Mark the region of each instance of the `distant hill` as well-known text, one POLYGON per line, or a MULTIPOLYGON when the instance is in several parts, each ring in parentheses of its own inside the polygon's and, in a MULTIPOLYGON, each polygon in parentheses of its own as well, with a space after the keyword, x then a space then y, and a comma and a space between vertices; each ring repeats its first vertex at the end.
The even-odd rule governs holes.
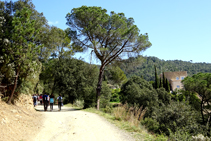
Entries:
POLYGON ((207 73, 211 73, 211 64, 209 63, 192 63, 187 61, 177 60, 167 60, 167 61, 159 59, 160 58, 154 57, 144 57, 140 56, 135 58, 132 57, 123 61, 121 64, 120 68, 124 71, 127 77, 129 78, 134 75, 141 76, 139 77, 143 76, 144 79, 148 81, 154 81, 154 65, 156 65, 157 69, 157 73, 159 74, 164 71, 164 72, 169 71, 187 71, 188 75, 188 76, 192 76, 192 75, 200 72, 207 73), (162 68, 162 72, 161 70, 162 68))

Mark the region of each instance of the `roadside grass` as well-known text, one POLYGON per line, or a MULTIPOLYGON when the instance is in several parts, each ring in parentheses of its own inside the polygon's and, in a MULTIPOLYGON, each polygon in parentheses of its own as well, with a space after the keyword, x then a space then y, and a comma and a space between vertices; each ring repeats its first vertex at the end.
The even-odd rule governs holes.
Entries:
MULTIPOLYGON (((107 120, 115 125, 121 129, 125 130, 135 138, 136 140, 141 141, 166 141, 168 140, 166 136, 160 135, 159 136, 150 134, 141 124, 137 124, 137 122, 136 121, 134 125, 134 118, 135 120, 134 116, 129 117, 129 111, 128 113, 123 110, 124 105, 120 107, 120 110, 122 111, 115 113, 117 112, 106 113, 100 110, 95 110, 97 109, 93 108, 84 109, 84 111, 95 113, 107 119, 107 120), (125 115, 123 117, 117 118, 114 113, 119 114, 124 113, 121 115, 125 115)), ((117 109, 117 111, 118 111, 117 107, 113 110, 117 109)), ((139 109, 136 111, 140 111, 140 109, 139 109)), ((131 114, 131 111, 130 114, 133 115, 134 113, 131 114)), ((125 106, 126 108, 126 105, 125 106)))
POLYGON ((73 107, 73 104, 68 103, 68 104, 63 105, 66 107, 73 107))
POLYGON ((71 107, 77 110, 82 110, 82 107, 78 107, 72 104, 68 103, 69 104, 65 104, 64 107, 71 107))

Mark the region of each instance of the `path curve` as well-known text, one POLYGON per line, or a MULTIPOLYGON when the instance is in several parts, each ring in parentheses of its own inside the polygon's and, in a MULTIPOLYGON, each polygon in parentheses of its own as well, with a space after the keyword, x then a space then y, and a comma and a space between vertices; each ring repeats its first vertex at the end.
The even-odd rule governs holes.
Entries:
POLYGON ((43 106, 37 106, 36 109, 41 112, 42 112, 44 120, 40 131, 36 137, 35 136, 34 141, 136 141, 129 134, 124 131, 119 129, 115 126, 102 117, 96 114, 74 109, 69 107, 62 107, 62 111, 58 111, 58 110, 57 106, 54 106, 54 109, 51 113, 50 111, 44 112, 43 110, 43 106))

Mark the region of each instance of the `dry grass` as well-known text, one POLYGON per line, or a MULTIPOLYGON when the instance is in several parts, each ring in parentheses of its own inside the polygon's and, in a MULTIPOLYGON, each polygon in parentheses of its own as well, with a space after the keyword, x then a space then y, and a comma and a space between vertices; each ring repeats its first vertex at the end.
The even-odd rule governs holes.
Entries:
POLYGON ((143 117, 146 111, 146 109, 143 109, 143 106, 139 107, 141 108, 137 107, 139 106, 129 107, 127 103, 126 104, 119 106, 115 108, 114 107, 113 113, 114 117, 116 118, 114 119, 120 120, 124 120, 129 122, 131 126, 136 126, 137 128, 140 124, 140 121, 143 117))

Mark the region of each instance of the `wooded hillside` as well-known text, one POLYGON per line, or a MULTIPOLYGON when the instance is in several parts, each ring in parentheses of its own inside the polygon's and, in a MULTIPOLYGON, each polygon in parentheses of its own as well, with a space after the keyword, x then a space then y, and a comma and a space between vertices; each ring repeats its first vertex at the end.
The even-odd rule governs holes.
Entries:
POLYGON ((120 67, 125 73, 128 78, 129 78, 135 75, 139 76, 141 77, 142 75, 144 79, 148 81, 154 81, 154 65, 156 65, 158 74, 162 73, 160 72, 173 71, 187 71, 189 77, 190 76, 191 76, 200 72, 205 73, 211 73, 211 64, 203 62, 204 63, 192 63, 191 59, 188 63, 188 61, 176 60, 167 60, 167 61, 159 59, 160 58, 154 57, 146 57, 140 56, 136 58, 132 58, 132 57, 126 60, 124 60, 120 67))

